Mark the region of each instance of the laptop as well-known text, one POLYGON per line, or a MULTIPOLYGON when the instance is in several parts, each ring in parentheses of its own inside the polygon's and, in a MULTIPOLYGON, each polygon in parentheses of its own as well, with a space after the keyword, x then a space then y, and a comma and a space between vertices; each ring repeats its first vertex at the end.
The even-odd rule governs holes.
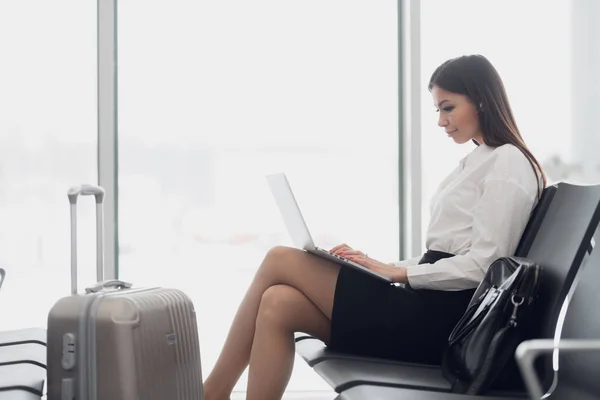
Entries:
POLYGON ((353 268, 392 284, 391 279, 367 268, 346 258, 335 254, 325 249, 315 246, 308 228, 302 215, 288 181, 284 173, 276 173, 278 174, 267 175, 266 178, 282 216, 287 229, 295 246, 310 253, 324 258, 344 266, 353 268))

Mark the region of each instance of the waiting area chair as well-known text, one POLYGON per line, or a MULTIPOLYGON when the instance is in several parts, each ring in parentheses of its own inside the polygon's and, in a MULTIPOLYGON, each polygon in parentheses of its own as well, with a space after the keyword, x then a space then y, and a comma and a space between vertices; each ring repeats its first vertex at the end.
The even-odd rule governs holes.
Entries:
MULTIPOLYGON (((516 356, 525 381, 530 399, 567 400, 596 400, 600 398, 600 380, 597 375, 600 370, 600 277, 600 246, 591 251, 589 258, 579 270, 564 304, 565 318, 560 322, 564 324, 559 339, 535 339, 522 342, 517 349, 516 356), (538 378, 534 362, 539 355, 556 353, 558 362, 552 364, 552 368, 544 383, 538 378)), ((355 386, 341 393, 336 400, 409 400, 495 400, 522 399, 524 396, 473 396, 403 388, 377 386, 369 384, 355 386)), ((595 234, 595 241, 600 242, 600 228, 595 234)))
MULTIPOLYGON (((547 198, 538 205, 519 244, 519 251, 542 266, 543 274, 537 306, 542 321, 534 337, 544 339, 554 339, 562 307, 586 254, 590 251, 592 238, 600 220, 600 185, 585 186, 560 183, 543 192, 547 198)), ((366 399, 387 398, 394 399, 409 398, 413 399, 462 398, 497 398, 492 396, 465 396, 450 393, 451 385, 442 375, 440 366, 419 365, 331 352, 327 351, 322 343, 313 338, 299 335, 296 347, 298 352, 340 395, 340 399, 366 399), (372 396, 365 393, 366 387, 378 387, 378 392, 372 396), (380 397, 384 392, 389 393, 391 397, 380 397), (402 390, 406 391, 408 397, 403 397, 402 390)), ((526 398, 524 391, 510 393, 497 391, 490 394, 503 398, 526 398)))
MULTIPOLYGON (((27 328, 23 329, 4 331, 0 331, 0 400, 38 400, 43 395, 46 377, 46 330, 41 328, 27 328)), ((0 274, 0 279, 4 278, 6 274, 3 269, 0 274)))

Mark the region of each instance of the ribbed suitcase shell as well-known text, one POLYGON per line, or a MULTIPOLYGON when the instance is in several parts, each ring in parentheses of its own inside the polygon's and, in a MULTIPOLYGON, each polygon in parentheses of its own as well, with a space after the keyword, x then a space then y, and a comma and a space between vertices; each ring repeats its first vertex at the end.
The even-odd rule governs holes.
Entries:
POLYGON ((197 323, 193 304, 183 292, 173 289, 152 288, 105 290, 94 294, 69 296, 58 301, 50 312, 48 320, 48 360, 54 360, 48 363, 48 400, 65 400, 71 390, 74 396, 68 399, 87 400, 132 400, 136 399, 153 400, 202 400, 202 378, 197 323), (67 371, 62 365, 63 353, 69 351, 68 347, 63 345, 63 336, 71 332, 75 338, 75 366, 67 371))

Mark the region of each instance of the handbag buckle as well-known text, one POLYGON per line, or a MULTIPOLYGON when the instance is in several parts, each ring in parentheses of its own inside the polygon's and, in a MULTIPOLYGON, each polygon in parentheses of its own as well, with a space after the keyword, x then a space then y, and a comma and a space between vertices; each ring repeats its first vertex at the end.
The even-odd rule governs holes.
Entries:
POLYGON ((513 307, 514 305, 511 317, 509 321, 509 325, 512 327, 516 327, 517 326, 517 322, 516 320, 518 308, 523 304, 525 299, 522 296, 512 295, 511 300, 513 307))

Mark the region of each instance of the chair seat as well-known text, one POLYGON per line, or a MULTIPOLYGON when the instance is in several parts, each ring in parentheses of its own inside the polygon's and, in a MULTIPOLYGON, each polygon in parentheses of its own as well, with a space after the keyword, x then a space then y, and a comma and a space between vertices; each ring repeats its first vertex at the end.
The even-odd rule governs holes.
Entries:
POLYGON ((313 367, 317 364, 323 361, 336 359, 351 360, 371 360, 377 362, 388 362, 396 364, 430 367, 429 365, 423 364, 396 362, 378 358, 364 357, 349 353, 344 353, 329 349, 322 341, 312 337, 304 337, 296 340, 296 351, 304 360, 309 366, 313 367))
POLYGON ((451 385, 443 376, 440 366, 429 366, 403 363, 370 358, 357 359, 330 359, 320 362, 314 366, 314 370, 337 392, 340 393, 354 386, 377 383, 377 385, 398 387, 421 388, 440 391, 450 391, 451 385))
POLYGON ((421 391, 416 389, 398 388, 369 385, 359 385, 346 390, 339 395, 335 400, 519 400, 528 399, 525 395, 522 397, 509 396, 511 397, 491 396, 481 396, 457 394, 431 391, 421 391))
POLYGON ((357 357, 350 354, 337 352, 330 349, 321 341, 315 338, 302 338, 301 340, 297 340, 296 345, 296 352, 306 361, 309 366, 313 367, 320 362, 329 359, 352 359, 357 357))
POLYGON ((19 363, 25 362, 34 364, 44 368, 46 368, 46 347, 37 343, 27 343, 8 346, 0 346, 0 365, 19 363))
POLYGON ((41 396, 43 395, 44 385, 46 378, 46 368, 41 367, 30 363, 19 363, 17 364, 13 364, 0 366, 0 393, 7 391, 19 391, 17 390, 27 391, 41 396))
POLYGON ((41 400, 41 396, 27 391, 19 390, 9 390, 7 391, 0 391, 0 400, 41 400))
POLYGON ((4 331, 0 331, 0 346, 4 346, 17 344, 28 343, 36 343, 46 345, 47 341, 47 333, 45 329, 41 328, 27 328, 23 329, 4 331))
POLYGON ((308 334, 300 332, 295 332, 294 337, 295 342, 300 341, 306 339, 314 339, 314 337, 308 334))

